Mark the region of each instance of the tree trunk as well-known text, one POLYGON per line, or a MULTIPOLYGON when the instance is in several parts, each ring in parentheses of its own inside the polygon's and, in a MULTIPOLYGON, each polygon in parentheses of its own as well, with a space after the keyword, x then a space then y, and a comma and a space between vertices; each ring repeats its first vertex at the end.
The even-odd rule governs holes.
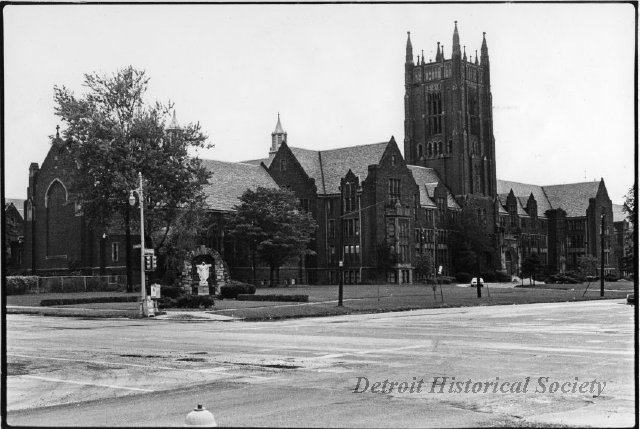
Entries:
POLYGON ((255 285, 256 285, 256 255, 255 242, 254 245, 252 247, 252 284, 255 285))
POLYGON ((278 266, 276 267, 275 268, 276 285, 277 287, 279 284, 280 279, 279 274, 279 266, 278 266))
POLYGON ((270 276, 269 285, 270 287, 274 287, 275 267, 272 265, 270 265, 270 276))
POLYGON ((127 206, 125 212, 125 223, 126 245, 126 262, 127 292, 133 292, 132 279, 132 263, 131 258, 133 249, 132 248, 132 244, 130 226, 130 217, 129 206, 127 206))

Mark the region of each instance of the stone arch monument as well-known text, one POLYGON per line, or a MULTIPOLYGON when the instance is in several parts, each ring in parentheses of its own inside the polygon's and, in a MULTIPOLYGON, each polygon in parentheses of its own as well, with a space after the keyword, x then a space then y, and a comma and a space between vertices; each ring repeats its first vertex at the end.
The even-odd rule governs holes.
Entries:
POLYGON ((216 295, 220 293, 220 287, 231 283, 228 266, 217 251, 203 245, 195 250, 188 253, 184 262, 182 274, 182 287, 187 293, 201 295, 216 295))

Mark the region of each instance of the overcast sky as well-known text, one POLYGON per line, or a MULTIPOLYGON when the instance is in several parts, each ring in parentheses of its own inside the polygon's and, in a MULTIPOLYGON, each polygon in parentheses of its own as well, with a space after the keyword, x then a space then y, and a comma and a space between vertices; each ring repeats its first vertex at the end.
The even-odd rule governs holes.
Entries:
POLYGON ((318 150, 386 141, 393 135, 403 150, 405 32, 410 31, 415 55, 424 50, 425 60, 434 58, 438 40, 450 58, 454 23, 457 19, 461 44, 474 56, 485 30, 490 57, 498 178, 542 185, 598 180, 603 176, 613 203, 620 203, 634 180, 634 8, 627 4, 595 4, 299 5, 12 5, 4 8, 5 126, 4 154, 5 196, 25 199, 30 162, 42 163, 50 146, 48 137, 60 122, 54 114, 53 85, 66 86, 82 93, 83 72, 109 74, 129 65, 144 69, 151 78, 148 100, 174 101, 179 122, 200 122, 216 148, 200 153, 200 157, 232 161, 266 157, 279 111, 290 145, 318 150))

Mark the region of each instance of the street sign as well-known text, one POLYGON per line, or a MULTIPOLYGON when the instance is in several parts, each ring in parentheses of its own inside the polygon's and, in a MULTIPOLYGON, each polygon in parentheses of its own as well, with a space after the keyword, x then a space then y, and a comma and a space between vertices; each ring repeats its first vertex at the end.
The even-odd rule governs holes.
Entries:
POLYGON ((154 255, 155 253, 155 251, 152 247, 151 249, 145 248, 145 252, 144 250, 145 255, 154 255))

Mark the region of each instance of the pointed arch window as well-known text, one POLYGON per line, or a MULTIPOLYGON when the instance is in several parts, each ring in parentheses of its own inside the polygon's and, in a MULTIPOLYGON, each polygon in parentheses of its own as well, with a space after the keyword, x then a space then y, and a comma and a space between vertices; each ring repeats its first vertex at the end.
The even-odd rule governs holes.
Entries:
POLYGON ((432 157, 433 155, 433 147, 431 142, 429 142, 427 148, 427 155, 428 157, 432 157))
POLYGON ((422 144, 419 144, 418 147, 418 157, 421 158, 423 157, 423 149, 422 144))

